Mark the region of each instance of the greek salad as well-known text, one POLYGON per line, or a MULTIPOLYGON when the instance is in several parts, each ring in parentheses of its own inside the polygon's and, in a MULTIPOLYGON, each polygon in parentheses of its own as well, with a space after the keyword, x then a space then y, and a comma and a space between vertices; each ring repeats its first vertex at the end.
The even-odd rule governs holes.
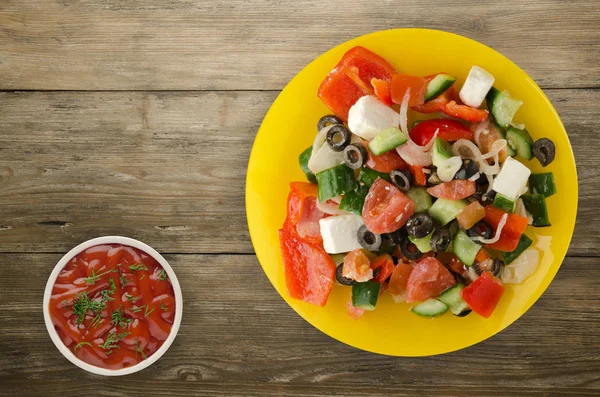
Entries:
POLYGON ((557 192, 552 172, 533 174, 525 163, 538 160, 544 168, 553 161, 555 154, 554 142, 546 138, 534 140, 526 128, 512 120, 523 102, 496 87, 494 76, 479 66, 472 66, 461 89, 456 88, 456 77, 445 72, 423 77, 401 74, 382 57, 361 46, 348 51, 319 87, 318 96, 333 113, 319 118, 314 143, 299 155, 299 164, 308 181, 291 183, 287 206, 287 217, 279 232, 287 292, 293 298, 323 307, 335 284, 352 290, 347 312, 356 320, 366 311, 375 310, 380 296, 387 291, 397 303, 408 302, 414 314, 431 319, 448 311, 457 316, 465 316, 473 311, 486 319, 492 314, 504 293, 504 285, 521 283, 536 270, 540 257, 526 233, 528 226, 543 227, 551 225, 545 201, 557 192))

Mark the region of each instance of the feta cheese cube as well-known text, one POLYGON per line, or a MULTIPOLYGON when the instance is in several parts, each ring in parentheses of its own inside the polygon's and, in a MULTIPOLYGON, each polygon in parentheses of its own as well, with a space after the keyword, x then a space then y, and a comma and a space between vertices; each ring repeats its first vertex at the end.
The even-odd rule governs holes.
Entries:
POLYGON ((525 189, 531 172, 525 165, 509 156, 503 164, 499 173, 493 181, 492 189, 498 193, 514 201, 518 198, 525 189))
POLYGON ((349 252, 355 249, 362 248, 357 238, 358 230, 363 224, 362 217, 354 214, 326 217, 319 221, 321 236, 322 234, 324 248, 327 253, 333 254, 349 252))
POLYGON ((371 140, 381 131, 390 127, 398 127, 400 122, 400 115, 395 111, 381 102, 373 96, 363 96, 350 108, 348 118, 348 125, 351 132, 367 140, 371 140))
POLYGON ((495 79, 489 72, 478 66, 473 66, 470 71, 468 76, 463 86, 460 91, 459 96, 463 103, 469 106, 478 108, 483 102, 487 94, 493 85, 495 79))

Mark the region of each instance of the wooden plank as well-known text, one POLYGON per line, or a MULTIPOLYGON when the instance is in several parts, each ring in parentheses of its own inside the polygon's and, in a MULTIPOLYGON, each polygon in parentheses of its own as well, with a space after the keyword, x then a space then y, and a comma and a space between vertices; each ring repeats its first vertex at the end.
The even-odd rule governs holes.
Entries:
MULTIPOLYGON (((163 252, 178 253, 252 253, 244 212, 245 169, 254 137, 264 115, 277 94, 273 92, 163 93, 114 92, 110 93, 29 93, 0 93, 0 252, 65 252, 78 243, 99 235, 118 234, 139 238, 163 252)), ((600 90, 549 90, 548 94, 560 113, 569 132, 578 163, 580 194, 578 222, 570 253, 574 255, 597 255, 597 239, 600 217, 596 187, 600 177, 600 134, 600 122, 596 116, 596 104, 600 102, 600 90)))
POLYGON ((346 40, 377 30, 416 26, 453 32, 477 39, 503 53, 522 67, 543 87, 597 87, 600 73, 600 28, 598 3, 589 0, 524 2, 517 0, 483 2, 476 0, 441 2, 434 0, 406 0, 400 5, 384 0, 345 2, 342 11, 336 2, 324 0, 273 1, 221 0, 168 1, 102 0, 75 1, 61 0, 2 0, 0 11, 0 89, 89 90, 184 90, 281 89, 292 76, 321 53, 346 40))
POLYGON ((594 303, 600 272, 596 258, 567 258, 553 283, 532 309, 508 329, 486 341, 465 350, 436 357, 416 358, 395 358, 366 353, 344 345, 319 332, 295 314, 275 292, 252 255, 168 255, 167 259, 177 272, 184 292, 185 305, 183 323, 176 341, 167 354, 149 369, 134 375, 116 379, 101 378, 79 370, 60 355, 47 336, 41 313, 41 295, 47 276, 61 255, 37 254, 0 254, 3 276, 0 280, 0 395, 19 395, 26 389, 31 396, 59 395, 76 397, 87 389, 103 396, 141 396, 151 389, 153 397, 190 394, 220 396, 356 396, 414 395, 431 396, 496 396, 517 395, 522 396, 559 395, 587 396, 600 394, 600 306, 594 303))

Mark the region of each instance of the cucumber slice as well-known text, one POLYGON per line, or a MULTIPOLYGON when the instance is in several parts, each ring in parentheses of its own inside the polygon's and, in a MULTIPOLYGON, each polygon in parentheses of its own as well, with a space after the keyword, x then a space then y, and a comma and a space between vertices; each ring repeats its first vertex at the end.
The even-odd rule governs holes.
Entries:
POLYGON ((439 199, 429 208, 428 212, 430 216, 443 226, 447 224, 451 221, 455 219, 458 214, 467 206, 467 202, 464 200, 455 200, 439 199))
POLYGON ((486 96, 487 104, 489 109, 497 124, 503 128, 507 128, 512 121, 515 114, 523 102, 522 101, 511 97, 507 91, 501 92, 493 86, 486 96))
POLYGON ((375 137, 369 144, 369 148, 373 155, 377 156, 392 150, 404 143, 408 140, 407 136, 397 127, 390 127, 392 128, 387 128, 379 132, 375 137))
POLYGON ((513 148, 520 157, 530 160, 533 158, 533 153, 532 149, 533 141, 530 135, 526 129, 522 130, 513 127, 509 127, 506 134, 506 139, 509 147, 513 148))
POLYGON ((470 266, 474 263, 476 255, 481 248, 481 245, 471 240, 467 234, 463 230, 459 230, 455 236, 453 242, 453 250, 456 255, 466 266, 470 266))
POLYGON ((432 196, 427 192, 426 188, 420 187, 412 187, 406 195, 414 202, 415 206, 414 212, 423 212, 428 210, 432 205, 432 196))
MULTIPOLYGON (((495 128, 498 132, 501 138, 502 139, 506 139, 506 131, 505 131, 500 127, 492 120, 491 119, 490 129, 495 128)), ((508 156, 512 157, 516 157, 518 155, 517 154, 516 150, 512 148, 508 142, 506 148, 508 156)))
POLYGON ((453 156, 451 147, 448 142, 436 137, 436 138, 432 147, 432 161, 434 166, 438 167, 442 166, 444 162, 445 162, 453 156))
POLYGON ((532 226, 541 227, 551 226, 548 214, 544 195, 540 194, 525 194, 521 196, 526 210, 532 215, 533 219, 532 226))
POLYGON ((429 299, 425 301, 412 308, 411 311, 418 315, 422 317, 431 318, 439 316, 443 314, 448 310, 448 306, 442 302, 436 299, 429 299))
POLYGON ((462 299, 461 294, 462 290, 466 287, 463 284, 459 283, 454 286, 448 289, 441 294, 438 299, 443 303, 447 305, 452 313, 457 316, 461 317, 466 315, 471 312, 469 305, 462 299))
POLYGON ((369 187, 367 186, 359 186, 357 189, 346 193, 340 202, 339 207, 342 210, 354 213, 360 216, 362 215, 362 210, 367 193, 368 195, 369 187))
POLYGON ((316 177, 308 167, 308 163, 312 153, 313 146, 311 145, 298 156, 299 164, 307 179, 311 183, 316 184, 317 182, 316 177))
POLYGON ((502 256, 507 266, 512 262, 532 244, 532 241, 527 235, 523 234, 521 236, 518 244, 514 251, 510 252, 502 252, 502 256))
POLYGON ((503 195, 499 193, 497 193, 494 199, 493 205, 507 212, 512 213, 514 212, 516 203, 510 199, 503 195))
POLYGON ((411 236, 408 237, 410 241, 414 244, 421 253, 425 253, 431 251, 432 251, 431 244, 430 244, 433 232, 428 235, 422 238, 418 239, 411 236))
POLYGON ((531 174, 529 178, 529 186, 531 191, 535 194, 542 194, 547 198, 555 194, 557 191, 552 171, 547 173, 531 174))
POLYGON ((425 102, 435 98, 440 95, 452 86, 457 78, 446 74, 439 74, 435 77, 428 83, 425 96, 425 102))
POLYGON ((389 182, 390 180, 390 174, 386 173, 379 172, 367 167, 360 168, 360 171, 358 177, 358 182, 362 185, 369 187, 373 184, 378 177, 379 177, 389 182))
POLYGON ((330 168, 316 174, 318 185, 318 198, 320 202, 323 202, 355 189, 357 186, 353 170, 348 167, 344 164, 340 164, 340 165, 330 168))
POLYGON ((370 281, 355 284, 352 288, 352 305, 357 308, 370 311, 375 310, 378 299, 381 284, 378 283, 372 280, 368 280, 370 281))

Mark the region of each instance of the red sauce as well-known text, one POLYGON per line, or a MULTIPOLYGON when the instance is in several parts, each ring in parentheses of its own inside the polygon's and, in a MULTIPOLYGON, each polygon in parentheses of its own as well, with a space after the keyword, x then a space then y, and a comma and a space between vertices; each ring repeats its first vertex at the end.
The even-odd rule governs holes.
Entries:
POLYGON ((118 244, 92 246, 75 256, 61 271, 53 287, 49 308, 51 319, 62 341, 80 359, 89 364, 108 369, 119 369, 132 366, 149 357, 157 351, 169 335, 175 317, 175 299, 173 287, 165 271, 157 261, 145 252, 135 248, 118 244))

